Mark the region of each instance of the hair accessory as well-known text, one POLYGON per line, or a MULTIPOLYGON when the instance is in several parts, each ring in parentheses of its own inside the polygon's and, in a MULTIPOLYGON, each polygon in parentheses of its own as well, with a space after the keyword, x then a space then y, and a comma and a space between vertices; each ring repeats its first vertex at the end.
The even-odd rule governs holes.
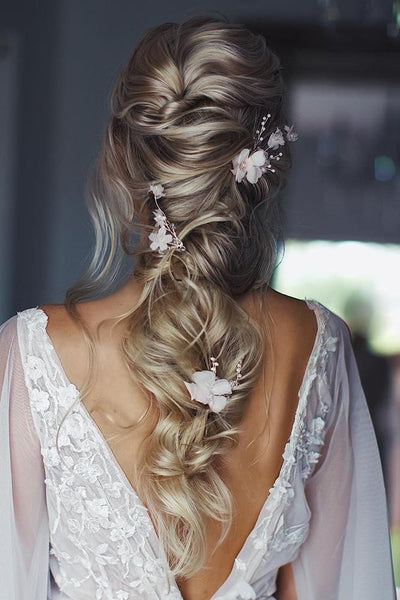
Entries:
POLYGON ((159 184, 154 183, 150 185, 149 191, 153 193, 154 197, 156 200, 164 196, 165 196, 164 191, 164 187, 160 184, 159 184))
MULTIPOLYGON (((262 175, 267 171, 276 172, 271 164, 271 160, 279 161, 283 153, 272 154, 268 154, 268 150, 258 149, 264 139, 263 135, 266 129, 266 122, 271 116, 270 112, 269 114, 263 116, 260 128, 256 130, 256 134, 254 138, 254 143, 252 149, 245 148, 232 160, 233 168, 231 170, 237 182, 242 182, 245 176, 249 183, 255 184, 262 175)), ((287 140, 292 142, 298 140, 298 134, 294 131, 293 126, 284 125, 284 133, 277 127, 275 131, 271 133, 268 139, 267 144, 268 149, 276 150, 285 144, 285 134, 287 140)))
POLYGON ((210 407, 210 412, 218 413, 225 408, 233 389, 237 387, 242 376, 241 371, 242 361, 240 360, 236 367, 236 380, 228 380, 217 377, 216 372, 216 368, 219 364, 215 357, 210 357, 212 364, 210 370, 195 371, 192 375, 192 383, 184 381, 187 388, 191 395, 191 399, 210 407))
POLYGON ((149 234, 149 238, 151 241, 150 247, 153 251, 158 249, 159 254, 164 254, 168 248, 173 248, 179 251, 185 251, 186 249, 182 242, 176 234, 174 225, 169 222, 165 214, 159 206, 157 200, 165 195, 163 186, 160 184, 154 183, 149 186, 149 192, 152 192, 158 208, 153 213, 155 222, 156 231, 149 234))

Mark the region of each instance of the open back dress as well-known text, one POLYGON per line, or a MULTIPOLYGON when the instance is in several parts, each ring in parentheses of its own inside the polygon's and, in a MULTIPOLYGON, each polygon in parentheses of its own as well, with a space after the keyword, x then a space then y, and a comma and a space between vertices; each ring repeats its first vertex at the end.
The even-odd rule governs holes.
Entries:
MULTIPOLYGON (((128 480, 95 422, 79 398, 79 390, 69 381, 46 330, 47 316, 38 306, 17 313, 0 326, 0 600, 184 600, 165 559, 148 512, 128 480), (62 423, 56 448, 56 433, 70 406, 74 407, 62 423)), ((314 310, 319 327, 298 394, 298 404, 292 430, 285 447, 281 469, 267 496, 256 522, 236 558, 229 576, 213 595, 211 600, 275 600, 277 575, 280 566, 291 562, 298 600, 395 600, 395 590, 389 533, 386 495, 376 438, 358 372, 347 325, 339 316, 315 300, 306 300, 309 309, 314 310)))

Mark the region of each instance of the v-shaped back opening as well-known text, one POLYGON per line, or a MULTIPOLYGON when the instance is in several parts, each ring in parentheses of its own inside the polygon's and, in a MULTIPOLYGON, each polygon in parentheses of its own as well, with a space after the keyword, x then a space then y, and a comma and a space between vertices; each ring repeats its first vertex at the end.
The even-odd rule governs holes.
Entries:
MULTIPOLYGON (((299 429, 299 423, 304 416, 309 390, 310 375, 320 351, 327 315, 323 305, 315 300, 306 300, 308 308, 314 311, 317 323, 317 329, 312 350, 309 356, 298 393, 298 401, 289 438, 285 445, 281 467, 272 487, 264 501, 254 525, 245 540, 239 552, 235 558, 232 569, 222 585, 212 595, 211 600, 227 586, 234 572, 237 562, 245 551, 252 535, 262 521, 271 501, 271 490, 279 485, 286 462, 295 456, 296 446, 296 436, 299 429)), ((103 433, 82 401, 77 402, 79 409, 96 436, 99 444, 115 468, 120 480, 124 485, 137 504, 146 510, 155 539, 161 549, 156 531, 147 509, 129 480, 108 443, 103 433)), ((59 370, 59 374, 65 385, 71 387, 75 393, 75 401, 79 397, 80 391, 75 384, 71 382, 67 375, 51 338, 47 331, 48 316, 42 308, 34 307, 44 315, 43 326, 43 334, 53 360, 59 370)), ((169 575, 178 590, 178 586, 170 570, 169 575)))

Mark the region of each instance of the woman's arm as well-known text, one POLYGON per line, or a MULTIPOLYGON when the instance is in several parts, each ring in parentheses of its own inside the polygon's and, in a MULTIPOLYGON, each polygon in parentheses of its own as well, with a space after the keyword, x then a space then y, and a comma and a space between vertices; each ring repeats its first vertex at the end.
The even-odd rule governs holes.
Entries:
POLYGON ((299 600, 396 600, 388 522, 387 504, 381 463, 376 438, 359 375, 348 329, 344 321, 337 317, 339 327, 339 342, 337 354, 337 363, 331 387, 332 393, 332 411, 330 415, 321 456, 317 468, 305 484, 305 493, 311 512, 309 533, 292 565, 295 586, 299 600))
POLYGON ((291 563, 287 563, 281 567, 278 572, 277 581, 277 591, 275 594, 277 600, 299 600, 296 592, 294 578, 291 563))
POLYGON ((39 441, 35 430, 30 411, 28 392, 25 385, 17 334, 17 316, 0 325, 0 520, 0 597, 9 600, 47 600, 49 567, 49 536, 43 465, 39 441))

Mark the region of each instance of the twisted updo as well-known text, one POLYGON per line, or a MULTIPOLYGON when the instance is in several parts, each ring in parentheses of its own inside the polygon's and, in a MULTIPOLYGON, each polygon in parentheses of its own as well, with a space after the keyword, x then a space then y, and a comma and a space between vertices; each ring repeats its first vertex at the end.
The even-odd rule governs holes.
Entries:
POLYGON ((234 517, 232 498, 220 468, 229 449, 236 444, 247 401, 260 376, 266 344, 263 329, 237 302, 253 292, 263 299, 275 265, 278 240, 281 232, 277 196, 290 163, 287 143, 274 173, 264 174, 256 184, 237 182, 231 172, 232 160, 244 147, 252 148, 253 136, 264 114, 270 113, 268 124, 271 133, 286 122, 282 113, 283 90, 279 60, 266 44, 265 39, 240 25, 213 18, 193 18, 181 24, 167 23, 149 30, 141 39, 117 81, 111 100, 111 115, 99 157, 96 184, 91 208, 95 223, 96 245, 93 259, 85 278, 67 291, 66 306, 75 317, 75 303, 115 281, 123 253, 134 256, 134 274, 144 287, 137 305, 119 318, 127 323, 122 349, 128 368, 149 399, 149 408, 156 417, 155 425, 141 452, 137 474, 137 490, 151 513, 174 576, 189 577, 201 568, 206 558, 206 520, 221 522, 220 542, 225 538, 234 517), (234 380, 236 364, 242 359, 242 378, 223 411, 217 414, 191 400, 184 384, 195 370, 209 369, 211 355, 219 361, 218 377, 234 380), (150 249, 147 236, 153 229, 154 198, 148 191, 151 182, 161 183, 166 191, 159 204, 187 249, 184 253, 169 250, 162 256, 150 249), (142 243, 138 244, 134 234, 140 232, 142 243))

